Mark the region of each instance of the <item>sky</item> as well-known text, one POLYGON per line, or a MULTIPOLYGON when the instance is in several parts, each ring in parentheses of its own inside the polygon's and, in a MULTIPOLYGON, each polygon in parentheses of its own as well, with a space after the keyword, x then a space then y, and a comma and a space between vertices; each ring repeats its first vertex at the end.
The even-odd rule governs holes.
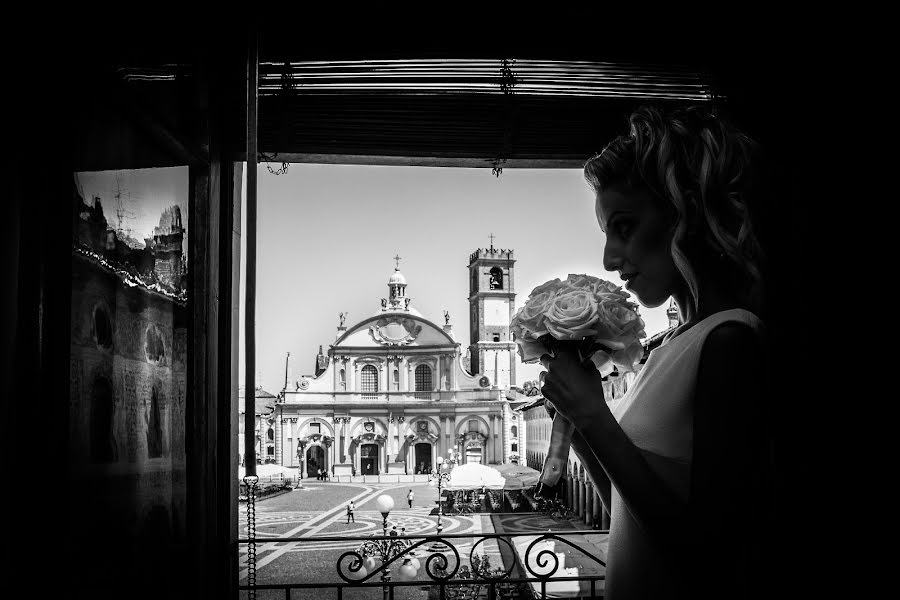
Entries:
MULTIPOLYGON (((80 172, 75 174, 76 181, 85 203, 90 204, 95 196, 100 196, 104 215, 110 227, 125 230, 132 237, 141 242, 153 235, 154 228, 159 226, 161 214, 175 204, 180 207, 183 227, 189 229, 188 194, 188 167, 176 167, 80 172)), ((188 253, 188 236, 184 235, 183 252, 188 253)))
MULTIPOLYGON (((263 163, 258 168, 256 331, 256 385, 274 394, 284 388, 287 352, 289 380, 314 373, 314 361, 320 345, 325 353, 335 340, 340 312, 347 312, 347 328, 380 311, 380 298, 388 296, 387 282, 395 269, 394 255, 400 255, 399 269, 406 279, 411 305, 435 324, 442 327, 444 310, 449 311, 455 337, 464 352, 469 343, 468 262, 471 252, 490 246, 492 233, 494 248, 514 249, 516 308, 522 306, 533 288, 548 280, 581 272, 622 284, 617 273, 606 272, 601 265, 605 238, 596 221, 592 195, 580 169, 504 169, 498 178, 488 168, 414 167, 294 164, 282 175, 271 174, 263 163)), ((640 308, 648 337, 667 328, 666 303, 654 309, 640 308)), ((245 239, 242 235, 239 382, 245 382, 244 337, 245 239)), ((525 365, 517 369, 517 384, 537 378, 541 365, 525 365)), ((241 230, 246 231, 246 171, 241 230)))

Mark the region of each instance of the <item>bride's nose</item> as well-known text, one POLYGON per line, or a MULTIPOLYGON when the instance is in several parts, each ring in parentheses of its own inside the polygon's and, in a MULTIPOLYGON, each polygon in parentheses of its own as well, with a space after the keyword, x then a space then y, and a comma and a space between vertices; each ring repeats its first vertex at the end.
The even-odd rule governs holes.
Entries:
POLYGON ((603 266, 606 271, 611 272, 620 270, 623 260, 620 250, 621 250, 615 242, 607 241, 604 247, 603 256, 603 266))

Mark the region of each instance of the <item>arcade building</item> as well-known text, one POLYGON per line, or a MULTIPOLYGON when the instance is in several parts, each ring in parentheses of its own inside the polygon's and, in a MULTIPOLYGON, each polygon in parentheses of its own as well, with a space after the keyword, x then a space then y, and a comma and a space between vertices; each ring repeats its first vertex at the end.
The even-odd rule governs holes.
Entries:
POLYGON ((508 394, 515 381, 515 342, 510 338, 509 325, 515 306, 513 251, 489 247, 472 252, 469 263, 470 342, 464 352, 455 337, 448 312, 443 315, 443 325, 417 311, 407 293, 407 280, 397 266, 388 281, 388 295, 368 318, 346 326, 342 314, 335 341, 325 353, 320 345, 315 374, 289 382, 275 408, 275 463, 300 468, 303 477, 315 477, 320 468, 338 481, 354 476, 411 475, 430 472, 438 456, 454 455, 459 464, 470 462, 501 464, 519 456, 518 417, 510 408, 508 394))

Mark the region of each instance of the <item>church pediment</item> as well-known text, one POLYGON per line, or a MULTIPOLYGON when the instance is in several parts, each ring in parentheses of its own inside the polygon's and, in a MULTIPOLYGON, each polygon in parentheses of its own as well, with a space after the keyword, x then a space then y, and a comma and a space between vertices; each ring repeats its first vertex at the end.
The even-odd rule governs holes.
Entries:
POLYGON ((375 342, 384 345, 407 345, 415 341, 419 334, 422 330, 422 326, 418 324, 412 318, 392 317, 386 317, 379 319, 370 325, 369 332, 375 342))
POLYGON ((412 316, 406 313, 392 314, 388 313, 371 318, 359 323, 349 330, 336 341, 333 347, 396 347, 419 346, 454 346, 455 342, 442 330, 426 319, 412 316))

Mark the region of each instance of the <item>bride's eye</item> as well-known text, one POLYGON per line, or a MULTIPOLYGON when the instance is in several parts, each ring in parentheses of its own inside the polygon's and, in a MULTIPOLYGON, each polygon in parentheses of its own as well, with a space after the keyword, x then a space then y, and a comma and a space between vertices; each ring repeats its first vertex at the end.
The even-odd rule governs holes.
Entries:
POLYGON ((620 221, 617 225, 617 232, 623 239, 627 239, 633 231, 634 227, 633 223, 629 222, 620 221))

